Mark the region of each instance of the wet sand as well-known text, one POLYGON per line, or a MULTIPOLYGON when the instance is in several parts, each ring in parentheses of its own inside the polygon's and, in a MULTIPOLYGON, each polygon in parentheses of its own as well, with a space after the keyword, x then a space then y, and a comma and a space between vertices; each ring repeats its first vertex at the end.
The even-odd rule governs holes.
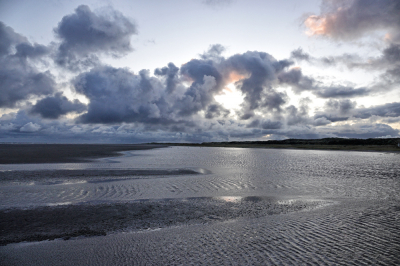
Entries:
POLYGON ((399 265, 400 229, 398 223, 400 216, 399 182, 400 172, 397 154, 317 151, 173 147, 169 148, 124 152, 124 156, 68 164, 28 165, 19 164, 3 165, 0 174, 0 265, 225 265, 399 265))
POLYGON ((156 148, 166 147, 166 145, 148 144, 0 144, 0 164, 16 164, 39 163, 70 163, 91 160, 98 158, 116 156, 120 155, 120 152, 132 150, 144 150, 156 148))
POLYGON ((202 197, 197 198, 150 200, 139 200, 129 203, 84 204, 61 206, 49 206, 23 210, 15 209, 0 211, 0 226, 2 230, 0 237, 0 245, 5 245, 13 243, 61 239, 67 240, 72 237, 85 236, 85 237, 106 235, 114 232, 127 231, 136 231, 194 224, 207 224, 237 219, 242 217, 253 218, 307 210, 335 203, 331 201, 307 201, 301 200, 281 202, 276 199, 263 197, 253 197, 237 198, 237 200, 227 201, 222 197, 202 197))

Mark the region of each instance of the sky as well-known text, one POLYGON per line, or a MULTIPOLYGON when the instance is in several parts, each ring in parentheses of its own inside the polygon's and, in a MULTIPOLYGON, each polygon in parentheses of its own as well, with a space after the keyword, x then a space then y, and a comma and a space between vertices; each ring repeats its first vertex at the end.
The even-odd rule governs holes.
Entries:
POLYGON ((261 0, 175 0, 168 1, 102 0, 0 0, 0 142, 49 143, 122 143, 244 141, 338 137, 347 138, 397 138, 400 133, 400 0, 291 0, 283 1, 261 0))

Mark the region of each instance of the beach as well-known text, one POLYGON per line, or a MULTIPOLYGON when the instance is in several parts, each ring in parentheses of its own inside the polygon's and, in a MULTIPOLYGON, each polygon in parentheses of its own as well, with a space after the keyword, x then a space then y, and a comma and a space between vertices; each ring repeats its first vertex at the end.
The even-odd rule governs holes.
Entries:
POLYGON ((269 149, 198 147, 141 146, 136 149, 113 148, 110 155, 102 158, 87 156, 72 162, 70 158, 54 163, 24 163, 2 164, 0 175, 0 212, 1 234, 0 259, 4 265, 185 265, 191 264, 270 265, 349 265, 370 264, 393 265, 400 263, 400 233, 398 223, 400 216, 400 170, 398 153, 269 149), (123 152, 118 156, 113 152, 123 152))

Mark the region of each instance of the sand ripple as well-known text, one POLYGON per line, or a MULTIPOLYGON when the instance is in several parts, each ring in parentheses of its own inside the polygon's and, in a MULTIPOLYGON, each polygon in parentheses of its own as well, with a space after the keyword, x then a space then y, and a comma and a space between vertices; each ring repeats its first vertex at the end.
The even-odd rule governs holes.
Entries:
POLYGON ((318 211, 303 212, 284 215, 272 215, 249 219, 241 219, 219 223, 192 225, 166 228, 159 230, 148 230, 135 233, 119 233, 102 237, 79 239, 72 241, 54 241, 28 245, 24 244, 9 245, 0 249, 1 256, 11 265, 141 265, 271 265, 398 265, 400 261, 398 253, 400 246, 399 228, 397 223, 400 213, 400 202, 393 202, 389 206, 381 207, 382 202, 372 202, 356 203, 346 202, 346 208, 342 205, 332 205, 318 211))
POLYGON ((217 265, 400 265, 400 174, 399 154, 351 152, 210 148, 176 147, 127 153, 125 157, 102 159, 92 163, 40 165, 3 165, 0 174, 0 224, 2 244, 28 241, 0 247, 0 264, 13 265, 217 265), (57 239, 52 241, 31 242, 45 239, 57 239))

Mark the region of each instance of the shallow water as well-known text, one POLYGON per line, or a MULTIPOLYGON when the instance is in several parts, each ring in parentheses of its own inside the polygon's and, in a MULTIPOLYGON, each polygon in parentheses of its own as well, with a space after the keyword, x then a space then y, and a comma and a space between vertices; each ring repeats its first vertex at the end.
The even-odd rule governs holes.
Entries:
MULTIPOLYGON (((126 152, 124 157, 101 159, 91 163, 64 164, 2 165, 0 175, 0 209, 3 213, 12 212, 15 217, 25 217, 29 211, 37 214, 50 216, 56 213, 93 213, 88 232, 98 232, 105 229, 106 236, 70 238, 71 223, 67 221, 63 232, 55 232, 49 239, 68 236, 69 241, 59 240, 9 244, 0 248, 0 254, 7 264, 13 265, 98 264, 183 264, 289 265, 305 263, 320 265, 342 265, 378 264, 391 265, 400 263, 400 189, 400 154, 392 153, 262 149, 171 147, 151 150, 126 152), (79 254, 71 258, 73 252, 79 254)), ((44 221, 34 220, 47 228, 53 228, 44 221)))

